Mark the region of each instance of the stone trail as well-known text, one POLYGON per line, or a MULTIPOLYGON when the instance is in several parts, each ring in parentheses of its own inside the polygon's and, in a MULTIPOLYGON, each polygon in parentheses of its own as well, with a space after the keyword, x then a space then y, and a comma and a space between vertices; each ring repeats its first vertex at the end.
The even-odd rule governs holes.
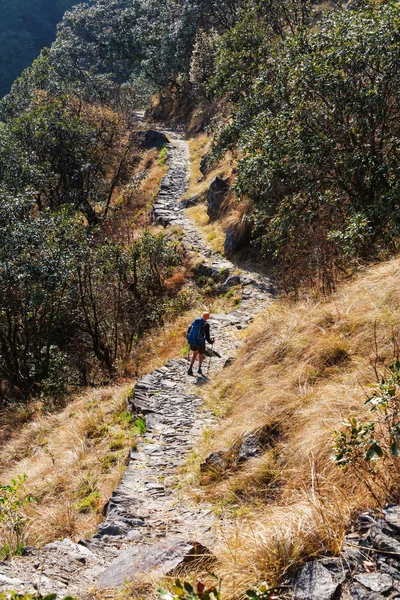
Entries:
POLYGON ((160 191, 154 205, 153 219, 164 226, 177 225, 183 230, 183 244, 187 252, 201 257, 203 273, 217 278, 227 277, 226 286, 240 284, 242 291, 242 301, 239 308, 230 314, 211 315, 210 323, 212 335, 217 341, 216 349, 222 358, 213 357, 210 366, 205 362, 204 377, 189 377, 187 373, 188 363, 184 358, 170 361, 163 367, 152 372, 139 381, 129 402, 132 411, 145 416, 147 431, 130 455, 126 471, 119 486, 113 493, 105 509, 105 518, 92 538, 74 543, 70 540, 56 541, 42 549, 27 548, 25 557, 0 564, 0 590, 31 591, 37 586, 44 593, 53 592, 81 597, 96 588, 112 588, 131 578, 146 574, 155 569, 160 574, 172 573, 174 568, 198 555, 208 556, 214 543, 216 523, 210 506, 182 499, 179 490, 179 472, 203 431, 216 423, 195 391, 223 368, 227 360, 234 357, 240 344, 238 335, 271 300, 273 290, 270 282, 256 274, 242 271, 238 276, 234 264, 211 251, 198 229, 188 218, 180 201, 187 189, 189 157, 187 142, 174 132, 166 132, 171 141, 168 145, 168 172, 162 181, 160 191))

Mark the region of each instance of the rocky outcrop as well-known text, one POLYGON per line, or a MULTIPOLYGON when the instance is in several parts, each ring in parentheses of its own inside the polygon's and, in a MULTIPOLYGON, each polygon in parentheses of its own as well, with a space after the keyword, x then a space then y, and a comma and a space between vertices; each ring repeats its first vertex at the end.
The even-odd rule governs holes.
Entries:
POLYGON ((227 256, 230 256, 245 246, 249 244, 251 237, 251 228, 249 223, 246 223, 240 227, 231 226, 227 228, 225 235, 224 251, 227 256))
POLYGON ((195 267, 194 271, 195 277, 205 277, 211 279, 215 282, 221 282, 225 280, 229 274, 229 267, 222 262, 216 262, 209 264, 200 263, 195 267))
POLYGON ((212 220, 216 220, 220 214, 221 206, 227 195, 229 188, 228 183, 216 176, 211 183, 207 195, 207 213, 211 221, 212 220))
POLYGON ((209 167, 210 158, 210 154, 208 152, 201 157, 200 165, 199 169, 203 176, 206 175, 207 172, 209 167))
POLYGON ((362 514, 356 522, 355 532, 348 535, 345 539, 341 556, 337 558, 328 558, 312 561, 302 567, 293 581, 293 600, 382 600, 386 599, 395 600, 400 600, 400 506, 387 506, 380 515, 370 512, 362 514))
POLYGON ((168 144, 169 144, 169 140, 165 134, 159 131, 155 130, 149 130, 142 134, 142 143, 144 148, 147 149, 158 148, 162 148, 168 144))
POLYGON ((186 199, 180 201, 179 206, 184 209, 189 208, 195 206, 201 202, 202 200, 202 195, 200 194, 201 195, 194 196, 190 198, 186 199))
MULTIPOLYGON (((214 480, 226 477, 232 472, 238 471, 245 462, 260 455, 264 452, 275 445, 278 434, 278 427, 268 426, 251 431, 245 434, 227 449, 211 453, 200 466, 200 470, 202 475, 201 480, 202 485, 207 484, 214 480)), ((236 327, 240 327, 239 323, 236 327)), ((224 368, 227 366, 225 362, 224 368)))

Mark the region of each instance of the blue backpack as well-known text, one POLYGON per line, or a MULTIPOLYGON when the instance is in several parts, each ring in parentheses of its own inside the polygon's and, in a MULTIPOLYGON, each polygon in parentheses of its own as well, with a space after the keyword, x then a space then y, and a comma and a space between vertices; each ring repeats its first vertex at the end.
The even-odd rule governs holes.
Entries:
POLYGON ((189 345, 196 346, 205 342, 205 334, 204 330, 205 326, 205 321, 200 317, 195 319, 195 320, 190 327, 187 334, 186 338, 189 344, 189 345))

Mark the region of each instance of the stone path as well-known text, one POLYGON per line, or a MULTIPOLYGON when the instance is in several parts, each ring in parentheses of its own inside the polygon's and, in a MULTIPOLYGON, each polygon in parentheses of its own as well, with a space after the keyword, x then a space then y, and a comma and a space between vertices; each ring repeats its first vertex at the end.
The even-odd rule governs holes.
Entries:
POLYGON ((225 286, 241 285, 243 299, 239 308, 230 314, 212 315, 210 322, 212 334, 218 341, 217 349, 222 358, 212 357, 211 368, 205 367, 206 376, 193 378, 187 375, 188 362, 183 359, 173 360, 146 376, 137 384, 133 395, 129 402, 132 411, 145 416, 147 431, 137 448, 131 452, 129 463, 120 485, 114 492, 106 508, 104 522, 99 526, 97 535, 76 544, 68 540, 54 542, 43 549, 27 548, 27 557, 0 564, 0 590, 32 591, 33 586, 39 586, 41 591, 82 596, 97 587, 110 588, 123 584, 125 580, 156 569, 159 574, 170 573, 176 566, 197 556, 210 554, 214 541, 214 517, 210 506, 181 500, 179 489, 179 467, 183 466, 203 430, 216 424, 213 417, 203 406, 202 401, 196 393, 196 387, 206 384, 207 380, 223 368, 226 361, 234 356, 240 344, 238 331, 247 327, 257 313, 269 303, 273 291, 270 282, 253 273, 243 271, 238 276, 236 266, 210 250, 198 229, 186 216, 180 200, 187 189, 189 159, 187 142, 175 133, 169 131, 168 159, 169 171, 162 181, 160 192, 154 204, 153 220, 165 226, 176 224, 184 231, 184 246, 186 251, 200 257, 202 272, 216 279, 227 279, 225 286))

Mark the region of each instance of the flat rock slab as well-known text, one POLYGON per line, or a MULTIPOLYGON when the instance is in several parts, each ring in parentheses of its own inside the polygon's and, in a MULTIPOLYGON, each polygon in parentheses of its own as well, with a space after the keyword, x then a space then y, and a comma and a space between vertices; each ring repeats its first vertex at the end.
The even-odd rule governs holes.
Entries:
POLYGON ((354 582, 345 593, 341 596, 341 600, 384 600, 384 598, 381 594, 368 590, 363 586, 354 582))
POLYGON ((371 573, 361 573, 354 576, 355 580, 374 592, 384 592, 388 591, 392 588, 393 584, 392 577, 386 574, 377 573, 376 571, 371 573))
POLYGON ((98 578, 97 585, 98 589, 112 589, 122 586, 127 582, 140 579, 144 574, 148 575, 151 574, 158 577, 169 575, 173 575, 177 568, 184 564, 198 560, 206 560, 208 563, 214 557, 207 548, 197 543, 191 543, 183 541, 174 541, 176 542, 154 545, 150 546, 146 545, 140 545, 125 551, 116 559, 109 566, 98 578))
POLYGON ((306 564, 301 570, 299 574, 293 596, 294 600, 333 600, 341 581, 318 561, 314 561, 306 564))
POLYGON ((400 506, 396 505, 387 507, 383 512, 385 520, 388 523, 398 531, 396 532, 400 532, 400 506))

